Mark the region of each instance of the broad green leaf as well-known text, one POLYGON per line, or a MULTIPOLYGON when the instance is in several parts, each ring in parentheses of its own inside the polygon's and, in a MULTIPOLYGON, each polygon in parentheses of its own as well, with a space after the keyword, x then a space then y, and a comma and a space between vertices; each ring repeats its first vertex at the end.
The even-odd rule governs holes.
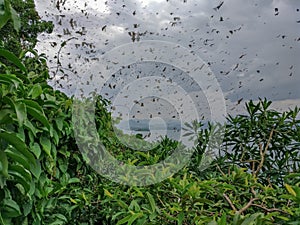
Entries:
POLYGON ((31 173, 26 169, 22 166, 20 165, 9 165, 9 174, 11 174, 15 175, 17 173, 21 176, 22 176, 23 179, 29 182, 31 182, 32 178, 31 173))
POLYGON ((12 74, 0 74, 0 83, 9 84, 7 85, 12 84, 17 88, 20 86, 18 85, 22 83, 22 80, 21 80, 14 75, 12 74))
POLYGON ((38 143, 34 143, 30 148, 33 153, 35 154, 36 158, 39 158, 41 153, 41 149, 39 144, 38 143))
POLYGON ((14 105, 15 101, 11 98, 7 96, 4 96, 2 100, 3 102, 10 106, 11 106, 12 110, 13 109, 16 107, 14 105))
POLYGON ((17 56, 16 56, 12 53, 11 52, 4 49, 0 49, 0 56, 4 57, 5 58, 14 64, 20 69, 24 72, 27 73, 27 70, 23 63, 19 60, 17 56))
POLYGON ((50 126, 50 135, 52 139, 53 137, 53 141, 57 146, 59 142, 59 137, 56 129, 53 128, 52 123, 50 126))
POLYGON ((30 171, 35 177, 37 179, 39 179, 42 171, 41 166, 39 161, 37 160, 36 164, 34 165, 31 164, 30 171))
POLYGON ((18 32, 21 26, 20 21, 20 19, 17 13, 11 6, 10 1, 6 0, 1 0, 0 3, 0 29, 7 23, 9 19, 13 19, 14 29, 18 32))
POLYGON ((132 187, 135 192, 136 192, 135 195, 135 196, 140 197, 144 197, 144 195, 142 191, 141 192, 140 188, 133 186, 135 187, 132 187))
POLYGON ((69 199, 72 203, 77 204, 77 201, 75 199, 71 198, 69 199))
POLYGON ((11 225, 12 223, 12 218, 11 217, 3 216, 1 214, 1 210, 0 212, 0 224, 3 225, 11 225))
POLYGON ((43 92, 42 88, 40 84, 35 84, 31 89, 28 94, 28 95, 32 97, 32 99, 35 99, 40 96, 43 92))
POLYGON ((17 217, 21 215, 22 214, 19 206, 14 200, 10 199, 4 199, 3 202, 3 207, 5 210, 5 212, 6 216, 13 217, 17 217))
POLYGON ((44 100, 44 105, 43 106, 47 108, 49 108, 58 109, 59 107, 56 101, 48 100, 44 100))
POLYGON ((49 138, 45 137, 40 137, 40 143, 42 147, 42 148, 47 155, 50 156, 51 156, 51 140, 50 142, 49 138))
POLYGON ((56 122, 57 127, 59 130, 60 131, 64 130, 63 129, 63 125, 64 119, 63 117, 58 117, 55 122, 56 122))
MULTIPOLYGON (((290 220, 291 219, 286 216, 278 215, 277 218, 279 218, 284 221, 286 222, 290 220)), ((297 223, 293 223, 291 224, 299 225, 299 221, 298 219, 297 223)))
POLYGON ((18 151, 21 153, 19 154, 23 154, 30 163, 35 164, 35 159, 31 152, 29 152, 27 147, 23 141, 18 137, 17 136, 16 134, 4 131, 3 129, 0 129, 0 139, 3 139, 10 144, 18 151))
POLYGON ((9 148, 5 150, 5 152, 9 158, 10 158, 15 162, 19 163, 19 164, 24 166, 26 169, 30 169, 30 165, 29 162, 24 155, 20 154, 18 153, 20 152, 12 151, 14 150, 9 148))
POLYGON ((1 109, 0 112, 0 124, 4 124, 9 123, 10 120, 13 121, 10 119, 10 115, 13 114, 13 110, 11 109, 1 109))
POLYGON ((29 201, 23 204, 23 208, 24 216, 30 215, 29 214, 32 210, 33 204, 33 200, 29 200, 29 201))
POLYGON ((3 176, 7 178, 8 176, 8 160, 6 154, 3 150, 0 149, 0 159, 1 167, 2 167, 0 172, 2 172, 3 176))
POLYGON ((19 125, 21 127, 23 126, 25 119, 26 121, 27 116, 26 107, 24 103, 20 102, 17 102, 13 105, 15 105, 15 109, 19 125))
POLYGON ((26 105, 27 110, 28 114, 29 114, 34 118, 39 121, 49 130, 50 130, 50 125, 48 120, 44 113, 44 112, 41 106, 37 103, 31 100, 22 100, 26 105))
POLYGON ((39 130, 35 128, 31 122, 27 119, 26 121, 25 119, 24 126, 25 128, 29 130, 27 131, 31 131, 31 132, 35 138, 36 136, 39 131, 39 130))
POLYGON ((0 7, 1 11, 0 12, 0 28, 1 30, 3 26, 4 27, 11 17, 9 12, 6 10, 5 9, 4 1, 2 2, 1 0, 0 7), (3 7, 4 11, 2 9, 3 7))
POLYGON ((21 21, 19 16, 17 12, 10 6, 11 18, 13 21, 14 29, 17 31, 19 31, 21 27, 21 21))
POLYGON ((44 114, 43 108, 36 102, 32 100, 24 100, 26 99, 22 100, 26 105, 27 106, 33 108, 34 108, 41 113, 44 114))

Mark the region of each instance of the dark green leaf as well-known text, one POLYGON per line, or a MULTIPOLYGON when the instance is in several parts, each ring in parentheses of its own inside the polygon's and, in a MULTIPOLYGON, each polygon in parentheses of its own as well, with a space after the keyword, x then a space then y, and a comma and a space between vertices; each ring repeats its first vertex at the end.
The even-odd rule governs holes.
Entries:
POLYGON ((16 56, 12 53, 11 52, 4 49, 0 49, 0 56, 4 57, 5 58, 14 64, 20 69, 24 72, 27 73, 27 70, 23 63, 19 60, 17 56, 16 56))
POLYGON ((22 100, 26 105, 27 111, 32 117, 39 121, 49 130, 50 130, 50 125, 48 120, 44 113, 44 112, 41 106, 37 103, 33 101, 29 100, 22 100))
POLYGON ((50 138, 44 137, 40 137, 40 143, 42 147, 42 148, 47 155, 50 156, 51 156, 51 143, 49 139, 50 138))
POLYGON ((8 176, 8 160, 6 154, 3 150, 0 149, 0 158, 1 168, 0 172, 2 172, 3 176, 7 178, 8 176))
POLYGON ((19 16, 15 10, 10 6, 11 17, 13 21, 14 29, 17 31, 19 31, 21 27, 21 22, 19 16))
POLYGON ((16 134, 4 131, 3 129, 0 129, 0 139, 3 139, 10 144, 17 150, 26 157, 26 158, 30 163, 35 164, 35 159, 31 152, 29 152, 27 147, 23 141, 18 137, 17 136, 16 134))
POLYGON ((15 87, 18 88, 19 84, 23 83, 22 82, 21 80, 14 75, 10 74, 0 74, 0 83, 9 84, 14 84, 15 87))
POLYGON ((12 151, 14 150, 9 148, 5 150, 6 153, 9 158, 10 158, 15 162, 19 163, 19 164, 24 166, 26 169, 30 169, 30 165, 28 161, 24 155, 20 154, 18 153, 20 152, 12 151))
POLYGON ((5 215, 11 217, 17 217, 21 215, 21 211, 19 206, 14 200, 10 199, 4 199, 3 202, 3 207, 5 210, 5 215))
POLYGON ((20 102, 16 102, 15 105, 15 109, 19 125, 21 127, 23 126, 25 119, 26 121, 27 116, 26 107, 24 103, 20 102))

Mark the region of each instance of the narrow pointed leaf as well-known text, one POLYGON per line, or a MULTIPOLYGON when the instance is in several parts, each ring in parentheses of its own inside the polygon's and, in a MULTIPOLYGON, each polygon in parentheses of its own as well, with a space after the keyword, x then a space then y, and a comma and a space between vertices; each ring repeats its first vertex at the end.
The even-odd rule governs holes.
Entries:
POLYGON ((8 51, 4 49, 0 49, 0 56, 4 57, 5 58, 9 61, 16 65, 16 66, 24 72, 27 73, 27 70, 23 63, 19 60, 19 58, 9 51, 8 51))
POLYGON ((4 131, 3 129, 0 129, 0 139, 4 139, 5 141, 11 145, 19 152, 26 157, 26 158, 30 163, 35 164, 35 159, 32 153, 30 152, 25 144, 16 134, 4 131))
POLYGON ((41 106, 37 103, 31 100, 22 100, 26 105, 27 110, 28 114, 29 114, 35 119, 39 121, 49 130, 50 130, 50 124, 46 116, 45 115, 43 110, 41 106))
POLYGON ((11 18, 13 21, 14 28, 17 32, 19 31, 21 27, 21 23, 20 18, 17 12, 11 7, 10 8, 11 14, 11 18))
POLYGON ((8 176, 8 160, 5 152, 1 150, 0 151, 0 162, 2 167, 0 172, 2 172, 3 176, 7 178, 8 176))

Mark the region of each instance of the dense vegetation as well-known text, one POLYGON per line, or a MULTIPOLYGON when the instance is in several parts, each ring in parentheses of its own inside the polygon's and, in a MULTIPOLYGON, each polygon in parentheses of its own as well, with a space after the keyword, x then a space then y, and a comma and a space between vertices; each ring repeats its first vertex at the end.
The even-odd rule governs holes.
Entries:
MULTIPOLYGON (((197 140, 195 144, 195 152, 189 165, 163 182, 145 187, 139 187, 120 185, 100 176, 87 165, 75 143, 71 118, 71 110, 73 99, 55 90, 46 83, 49 76, 45 58, 33 51, 34 39, 25 44, 21 39, 22 28, 30 32, 31 26, 23 26, 27 17, 22 18, 23 7, 18 8, 16 2, 12 1, 14 8, 21 14, 21 21, 7 1, 3 7, 5 14, 0 13, 0 29, 7 36, 1 36, 0 63, 0 225, 21 224, 104 224, 202 224, 221 225, 232 224, 236 225, 257 224, 300 224, 300 173, 299 169, 300 125, 298 108, 281 113, 270 109, 271 101, 261 100, 257 103, 250 101, 247 105, 247 114, 234 117, 229 116, 226 125, 211 124, 205 129, 198 123, 193 123, 190 127, 192 131, 197 133, 197 140), (204 169, 199 166, 209 143, 220 145, 220 156, 204 169), (225 137, 224 141, 207 142, 211 133, 223 132, 225 137), (19 48, 9 47, 12 42, 19 48), (13 35, 14 29, 20 32, 13 35)), ((176 147, 177 143, 166 138, 149 154, 129 149, 116 138, 112 129, 110 114, 106 110, 107 102, 100 97, 97 103, 96 122, 100 136, 106 146, 119 160, 136 165, 153 164, 163 159, 176 147)), ((34 35, 46 29, 37 18, 38 28, 34 29, 34 35)), ((34 3, 28 0, 29 5, 34 3)))

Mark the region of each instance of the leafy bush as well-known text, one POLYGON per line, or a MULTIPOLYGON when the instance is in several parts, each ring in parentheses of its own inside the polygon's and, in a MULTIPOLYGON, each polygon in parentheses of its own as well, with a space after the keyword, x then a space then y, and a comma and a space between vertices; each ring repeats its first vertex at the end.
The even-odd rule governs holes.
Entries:
POLYGON ((17 55, 21 54, 22 49, 29 49, 34 47, 37 41, 37 35, 42 32, 52 32, 53 28, 53 24, 51 22, 41 21, 39 16, 35 9, 34 0, 28 0, 24 1, 16 0, 3 0, 0 4, 0 47, 4 48, 12 52, 17 55))
MULTIPOLYGON (((195 144, 195 152, 189 165, 162 182, 145 187, 119 185, 100 176, 83 161, 85 155, 80 153, 77 147, 73 133, 74 129, 71 118, 73 99, 55 90, 47 84, 48 74, 45 57, 32 50, 22 50, 16 55, 2 47, 0 51, 0 219, 0 225, 21 224, 100 224, 104 225, 139 224, 202 224, 219 225, 232 224, 236 225, 257 224, 300 224, 300 196, 299 145, 300 129, 298 117, 299 108, 282 113, 269 109, 271 102, 262 100, 255 104, 251 101, 247 104, 248 115, 229 116, 226 124, 210 124, 205 130, 201 123, 195 122, 190 127, 198 138, 195 144), (220 147, 219 157, 209 164, 202 164, 208 150, 220 147), (224 134, 224 140, 209 140, 211 132, 217 136, 224 134)), ((106 111, 107 101, 99 97, 96 106, 95 120, 99 136, 108 150, 121 161, 134 165, 149 165, 166 158, 179 143, 165 138, 150 152, 134 151, 122 144, 115 134, 111 122, 111 115, 106 111)), ((131 136, 121 135, 126 140, 136 140, 131 136)), ((136 147, 142 149, 143 141, 136 143, 136 147)))
POLYGON ((266 184, 278 184, 283 185, 285 176, 291 173, 299 171, 300 161, 300 120, 296 118, 299 113, 300 109, 296 107, 295 109, 282 113, 269 109, 272 101, 260 100, 256 105, 251 101, 246 104, 248 115, 239 115, 234 118, 230 116, 228 118, 226 133, 221 154, 225 157, 226 163, 239 165, 241 167, 246 168, 256 177, 262 182, 266 184))

